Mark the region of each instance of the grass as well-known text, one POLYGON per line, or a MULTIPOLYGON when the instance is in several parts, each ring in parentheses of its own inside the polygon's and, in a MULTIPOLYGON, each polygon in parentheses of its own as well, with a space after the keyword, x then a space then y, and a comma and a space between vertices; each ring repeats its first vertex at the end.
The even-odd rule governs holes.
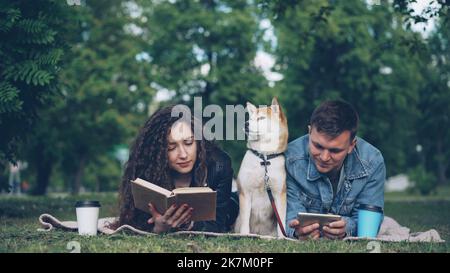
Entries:
MULTIPOLYGON (((0 196, 0 252, 37 252, 41 253, 70 252, 70 242, 75 241, 79 243, 81 252, 130 252, 134 253, 143 252, 169 252, 181 253, 192 252, 263 253, 330 252, 369 252, 367 242, 349 242, 324 240, 301 242, 293 242, 282 240, 274 240, 270 241, 252 238, 231 238, 227 237, 209 238, 202 236, 173 236, 169 235, 147 236, 140 236, 123 233, 111 236, 101 235, 94 237, 83 237, 74 232, 53 231, 49 232, 38 232, 38 216, 43 213, 50 213, 62 220, 76 220, 73 205, 77 199, 95 199, 100 201, 102 205, 100 217, 115 216, 117 209, 117 196, 113 194, 97 194, 75 197, 71 196, 31 197, 16 197, 0 196)), ((450 252, 450 200, 445 195, 441 198, 418 198, 394 195, 386 195, 385 213, 398 221, 401 225, 409 227, 412 232, 427 230, 433 228, 437 230, 446 242, 442 244, 432 243, 381 243, 381 252, 450 252)))

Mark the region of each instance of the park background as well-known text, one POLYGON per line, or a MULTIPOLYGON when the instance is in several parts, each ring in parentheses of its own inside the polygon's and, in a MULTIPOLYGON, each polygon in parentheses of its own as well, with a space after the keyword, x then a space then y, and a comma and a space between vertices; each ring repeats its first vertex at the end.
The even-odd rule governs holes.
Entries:
MULTIPOLYGON (((188 0, 155 1, 87 0, 56 0, 16 1, 0 0, 0 191, 4 193, 0 200, 0 216, 3 222, 1 235, 5 240, 0 251, 53 251, 53 248, 36 248, 17 238, 17 233, 6 225, 22 223, 34 237, 44 236, 34 233, 36 216, 44 212, 51 212, 69 219, 74 217, 72 201, 80 194, 101 200, 105 203, 103 217, 117 214, 117 192, 128 150, 140 127, 155 110, 165 105, 181 103, 192 106, 193 97, 201 97, 205 106, 215 104, 225 109, 225 105, 244 105, 248 101, 258 105, 269 104, 273 96, 277 96, 288 119, 290 140, 305 135, 312 110, 326 99, 343 99, 354 105, 360 116, 359 135, 380 149, 385 159, 388 177, 400 176, 402 192, 386 194, 386 214, 394 216, 416 231, 435 227, 445 239, 450 240, 450 148, 450 40, 449 0, 371 0, 188 0), (9 190, 10 162, 22 162, 20 177, 22 197, 6 196, 9 190)), ((245 141, 225 141, 216 141, 231 155, 236 176, 246 148, 245 141)), ((399 246, 398 251, 433 251, 434 247, 410 247, 399 246)), ((330 245, 318 251, 345 251, 344 245, 330 245)), ((436 251, 448 251, 448 244, 438 247, 436 251)), ((266 250, 258 245, 256 251, 266 250)), ((159 251, 170 251, 162 246, 159 251)))

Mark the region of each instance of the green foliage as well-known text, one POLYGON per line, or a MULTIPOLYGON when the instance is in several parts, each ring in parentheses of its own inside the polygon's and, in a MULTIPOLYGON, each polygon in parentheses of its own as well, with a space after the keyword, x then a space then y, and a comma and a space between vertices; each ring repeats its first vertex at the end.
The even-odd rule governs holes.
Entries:
MULTIPOLYGON (((57 168, 56 173, 64 175, 60 179, 66 181, 73 193, 77 193, 82 186, 91 190, 105 190, 117 187, 120 180, 121 170, 117 160, 104 157, 116 144, 129 144, 146 117, 148 104, 150 103, 155 91, 149 86, 150 65, 146 62, 138 61, 136 57, 144 48, 142 37, 125 30, 134 20, 121 1, 91 1, 84 6, 73 9, 73 16, 78 19, 77 29, 70 34, 73 45, 66 55, 66 67, 59 72, 62 96, 54 98, 52 108, 42 113, 42 123, 38 125, 35 131, 36 135, 29 141, 26 153, 33 160, 32 165, 36 167, 37 174, 57 168), (43 164, 42 156, 46 159, 43 164)), ((39 57, 43 63, 51 61, 53 56, 60 56, 61 52, 55 50, 39 57)), ((36 181, 37 185, 46 185, 51 176, 41 181, 36 181)))
MULTIPOLYGON (((175 95, 171 102, 177 103, 181 102, 192 106, 193 96, 201 96, 203 100, 203 105, 218 104, 224 111, 226 104, 236 104, 245 105, 247 100, 257 104, 269 104, 273 95, 274 90, 268 87, 268 82, 263 75, 253 64, 256 53, 262 42, 259 32, 257 11, 253 5, 244 0, 222 1, 183 1, 163 1, 157 2, 139 1, 142 7, 142 16, 148 17, 148 22, 142 25, 148 36, 146 51, 150 56, 153 67, 153 82, 166 89, 175 91, 175 95)), ((217 141, 231 155, 236 174, 245 149, 245 141, 217 141)))
POLYGON ((173 2, 165 1, 150 3, 146 0, 142 2, 144 16, 148 17, 148 22, 144 26, 150 35, 148 41, 149 45, 148 52, 155 67, 155 82, 161 86, 176 92, 175 101, 181 101, 184 95, 193 96, 202 96, 205 104, 216 103, 223 105, 229 102, 240 102, 253 98, 255 94, 267 85, 261 73, 252 64, 258 46, 255 35, 258 31, 258 24, 253 7, 243 0, 235 1, 190 1, 185 0, 173 2))
POLYGON ((401 19, 398 14, 393 13, 387 4, 373 6, 370 10, 363 1, 334 1, 332 5, 327 1, 308 1, 304 0, 291 9, 286 10, 282 19, 275 20, 279 46, 277 50, 279 72, 285 76, 279 87, 283 90, 281 99, 288 109, 288 119, 295 122, 295 126, 291 121, 291 139, 306 133, 309 118, 314 108, 323 101, 329 99, 344 99, 355 106, 360 115, 360 124, 359 135, 373 144, 381 150, 386 161, 388 174, 394 174, 407 170, 409 157, 414 151, 415 139, 410 137, 415 135, 414 121, 419 117, 418 104, 420 87, 417 83, 423 79, 419 66, 420 60, 419 56, 411 53, 404 40, 417 39, 418 34, 406 31, 399 26, 401 19))
POLYGON ((122 173, 122 169, 119 161, 112 157, 108 155, 103 155, 95 158, 95 160, 86 167, 86 174, 83 178, 83 185, 88 191, 103 192, 111 191, 113 192, 117 192, 121 181, 122 173))
POLYGON ((449 46, 450 28, 445 25, 445 21, 441 20, 439 25, 434 33, 429 37, 426 50, 428 57, 423 65, 422 71, 427 80, 421 84, 421 88, 419 108, 421 113, 420 119, 417 120, 416 126, 418 133, 418 142, 423 146, 425 162, 422 162, 428 171, 432 172, 436 175, 439 184, 447 184, 449 175, 450 165, 448 158, 450 158, 450 150, 448 147, 450 136, 450 110, 448 106, 450 103, 450 53, 449 46))
MULTIPOLYGON (((203 106, 216 103, 224 109, 226 104, 268 104, 273 96, 278 96, 289 121, 290 140, 305 134, 311 113, 318 104, 327 99, 344 99, 353 104, 361 115, 359 134, 380 149, 386 161, 388 174, 405 173, 411 168, 424 168, 424 179, 429 182, 431 172, 441 185, 446 183, 450 170, 448 142, 450 138, 449 105, 449 1, 438 1, 443 5, 437 9, 427 9, 419 16, 413 15, 408 1, 381 1, 381 5, 368 6, 365 0, 344 1, 324 0, 286 0, 142 1, 88 1, 82 6, 69 6, 63 1, 40 0, 36 1, 0 1, 0 159, 13 158, 25 136, 29 136, 28 142, 21 146, 21 155, 30 161, 30 173, 36 174, 35 184, 46 186, 42 181, 59 180, 51 184, 71 185, 75 193, 82 185, 89 189, 100 190, 114 188, 121 171, 117 161, 108 155, 116 144, 129 145, 150 112, 159 106, 172 103, 185 103, 192 106, 193 96, 203 97, 203 106), (277 59, 273 70, 282 74, 284 78, 273 87, 254 64, 256 53, 263 48, 277 59), (435 32, 426 39, 411 30, 408 22, 422 22, 439 15, 435 32), (259 24, 261 19, 271 19, 277 43, 269 45, 259 24), (171 100, 162 102, 155 101, 155 92, 165 89, 175 94, 171 100), (418 143, 424 148, 419 158, 415 149, 418 143)), ((220 145, 231 155, 236 174, 245 151, 245 141, 219 141, 220 145)))
POLYGON ((49 106, 48 98, 55 94, 58 85, 57 80, 59 67, 67 41, 63 36, 70 30, 70 24, 66 24, 69 17, 67 13, 66 6, 62 1, 7 1, 1 0, 0 5, 0 123, 1 128, 0 143, 0 162, 5 165, 5 160, 11 160, 17 155, 19 143, 23 141, 35 125, 38 111, 49 106))
POLYGON ((19 100, 19 96, 18 95, 19 91, 17 88, 10 84, 6 82, 2 82, 1 84, 0 82, 0 113, 16 112, 20 111, 22 106, 23 102, 19 100))
POLYGON ((436 185, 437 185, 436 181, 436 177, 425 169, 424 166, 418 165, 420 166, 414 167, 416 168, 411 169, 408 175, 409 179, 415 184, 413 186, 415 190, 418 190, 420 194, 424 195, 428 195, 435 191, 436 185))
POLYGON ((448 41, 450 25, 450 2, 446 0, 433 1, 437 5, 426 7, 421 14, 416 14, 411 5, 415 0, 380 1, 380 5, 367 6, 366 1, 321 1, 297 0, 291 1, 277 0, 273 1, 259 0, 257 4, 265 16, 273 21, 278 42, 278 46, 274 52, 277 59, 276 71, 284 74, 284 80, 278 84, 277 88, 281 89, 281 100, 288 109, 289 121, 295 120, 295 127, 290 126, 291 139, 306 133, 306 126, 312 110, 324 99, 344 99, 356 106, 361 118, 360 136, 366 138, 383 152, 387 166, 388 175, 405 172, 411 167, 418 164, 414 148, 418 143, 424 147, 426 168, 437 176, 440 184, 447 184, 450 171, 449 161, 445 159, 450 157, 448 145, 450 123, 448 105, 449 93, 448 41), (438 17, 436 30, 426 39, 411 30, 413 23, 424 22, 438 17))
MULTIPOLYGON (((3 75, 5 80, 10 80, 15 82, 20 81, 25 81, 27 85, 33 84, 34 86, 39 85, 44 86, 49 84, 54 77, 52 74, 43 70, 40 70, 38 64, 42 64, 44 60, 40 59, 36 61, 27 61, 23 63, 19 63, 15 65, 12 65, 5 69, 3 75)), ((55 59, 51 59, 51 63, 55 63, 59 60, 55 59)))

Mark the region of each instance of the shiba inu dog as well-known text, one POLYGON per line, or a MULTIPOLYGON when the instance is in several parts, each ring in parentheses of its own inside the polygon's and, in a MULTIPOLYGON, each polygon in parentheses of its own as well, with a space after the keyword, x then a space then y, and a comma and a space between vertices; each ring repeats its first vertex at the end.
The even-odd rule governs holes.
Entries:
POLYGON ((286 211, 286 182, 285 159, 283 152, 287 149, 288 135, 288 127, 286 118, 282 111, 277 98, 273 98, 271 106, 257 108, 252 103, 247 103, 247 109, 249 113, 249 120, 246 124, 246 133, 248 137, 247 146, 248 149, 243 159, 236 181, 239 194, 239 203, 240 211, 235 226, 235 232, 243 234, 254 234, 278 236, 283 236, 282 232, 279 226, 266 189, 265 177, 272 193, 275 204, 282 224, 285 225, 286 211))

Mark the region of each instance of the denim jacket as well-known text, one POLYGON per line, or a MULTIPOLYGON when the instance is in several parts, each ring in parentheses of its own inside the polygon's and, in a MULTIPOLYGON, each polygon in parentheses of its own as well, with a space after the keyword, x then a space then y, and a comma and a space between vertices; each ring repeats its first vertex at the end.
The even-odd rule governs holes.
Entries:
POLYGON ((357 236, 357 205, 366 204, 384 207, 385 166, 383 157, 379 150, 361 138, 357 138, 356 146, 346 158, 343 165, 343 177, 337 188, 337 193, 333 201, 333 191, 331 183, 327 176, 318 172, 309 153, 309 134, 290 142, 286 151, 287 191, 287 205, 286 226, 288 237, 294 237, 294 229, 289 227, 289 222, 296 218, 298 212, 323 213, 329 213, 341 215, 346 222, 346 230, 347 236, 357 236))

